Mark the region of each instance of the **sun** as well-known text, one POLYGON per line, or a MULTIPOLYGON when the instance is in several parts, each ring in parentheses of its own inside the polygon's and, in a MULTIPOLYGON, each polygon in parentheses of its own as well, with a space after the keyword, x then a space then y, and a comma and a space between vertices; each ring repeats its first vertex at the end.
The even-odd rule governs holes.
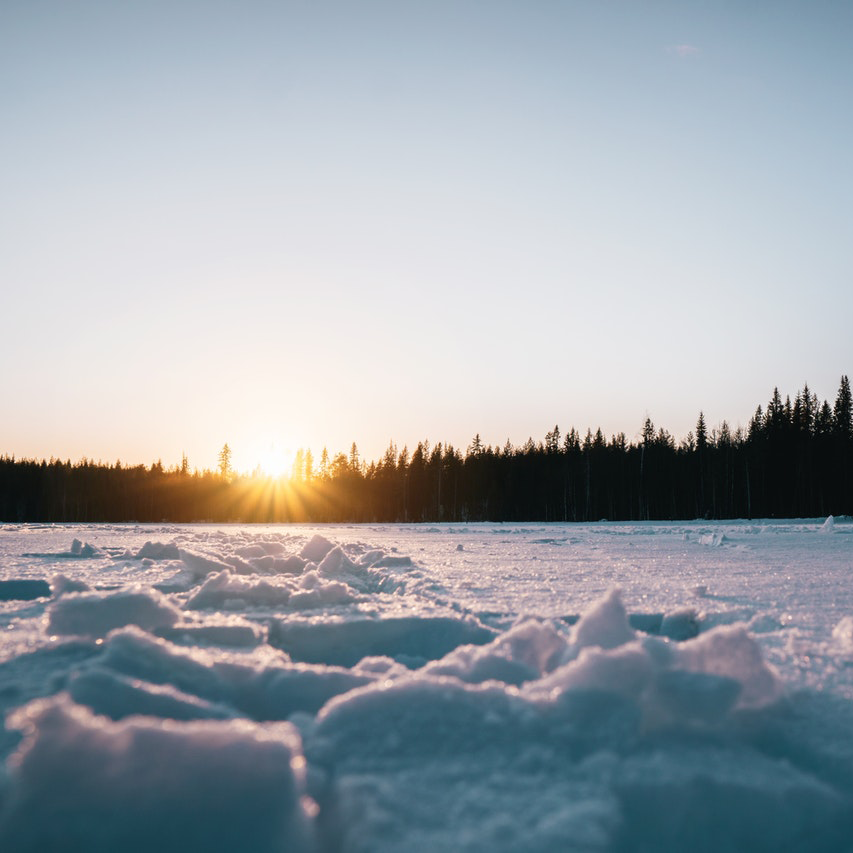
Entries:
POLYGON ((259 453, 258 463, 262 471, 266 476, 277 479, 290 476, 296 452, 276 440, 264 446, 259 453))

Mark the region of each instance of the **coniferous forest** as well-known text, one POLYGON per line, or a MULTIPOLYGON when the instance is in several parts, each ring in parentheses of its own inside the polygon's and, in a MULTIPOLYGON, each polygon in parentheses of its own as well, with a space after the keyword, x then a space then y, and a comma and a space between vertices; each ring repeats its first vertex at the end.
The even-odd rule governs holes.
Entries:
POLYGON ((541 441, 500 447, 484 445, 477 434, 464 452, 448 444, 421 442, 412 450, 391 445, 380 460, 365 463, 354 443, 349 453, 330 457, 325 448, 317 461, 309 451, 298 451, 291 478, 270 479, 259 472, 242 476, 231 471, 229 446, 223 446, 217 470, 191 471, 186 457, 175 467, 94 463, 90 461, 24 460, 0 456, 0 522, 393 522, 566 521, 812 517, 853 513, 853 410, 849 380, 843 375, 834 404, 819 401, 806 385, 792 400, 774 391, 766 407, 758 406, 746 429, 732 430, 726 422, 710 430, 700 412, 694 429, 680 442, 646 418, 639 440, 629 442, 623 433, 606 438, 600 429, 581 435, 574 427, 563 433, 557 425, 541 441))

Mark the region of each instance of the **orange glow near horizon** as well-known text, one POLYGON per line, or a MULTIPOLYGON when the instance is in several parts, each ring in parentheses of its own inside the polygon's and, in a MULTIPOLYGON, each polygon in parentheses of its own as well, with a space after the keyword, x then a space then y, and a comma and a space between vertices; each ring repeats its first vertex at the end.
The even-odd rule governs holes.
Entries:
POLYGON ((235 460, 234 468, 239 471, 253 471, 259 468, 262 474, 271 479, 290 478, 296 452, 288 446, 278 441, 270 441, 263 445, 259 445, 250 449, 235 460))
POLYGON ((290 522, 305 522, 314 515, 322 516, 337 505, 326 491, 323 483, 315 481, 306 482, 292 479, 287 474, 277 478, 266 475, 259 479, 253 477, 240 480, 229 498, 230 511, 235 519, 248 520, 267 523, 290 522))

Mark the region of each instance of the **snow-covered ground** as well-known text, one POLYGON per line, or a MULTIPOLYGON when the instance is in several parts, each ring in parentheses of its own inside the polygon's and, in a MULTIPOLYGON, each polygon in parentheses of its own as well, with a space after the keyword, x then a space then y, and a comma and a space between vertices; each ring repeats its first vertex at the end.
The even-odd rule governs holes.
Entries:
POLYGON ((582 851, 853 851, 853 523, 849 518, 810 521, 548 525, 247 527, 99 525, 81 526, 0 525, 0 701, 0 850, 7 851, 582 851))

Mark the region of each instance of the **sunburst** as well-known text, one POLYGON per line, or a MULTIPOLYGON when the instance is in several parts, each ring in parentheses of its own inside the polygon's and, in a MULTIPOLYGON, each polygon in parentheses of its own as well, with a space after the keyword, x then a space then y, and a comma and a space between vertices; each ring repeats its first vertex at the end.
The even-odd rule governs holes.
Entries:
POLYGON ((278 479, 289 477, 291 473, 295 455, 293 450, 279 442, 272 441, 262 451, 258 460, 262 473, 268 477, 278 479))

